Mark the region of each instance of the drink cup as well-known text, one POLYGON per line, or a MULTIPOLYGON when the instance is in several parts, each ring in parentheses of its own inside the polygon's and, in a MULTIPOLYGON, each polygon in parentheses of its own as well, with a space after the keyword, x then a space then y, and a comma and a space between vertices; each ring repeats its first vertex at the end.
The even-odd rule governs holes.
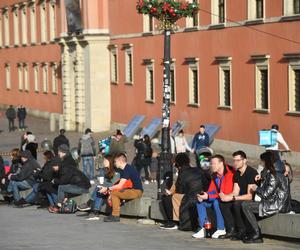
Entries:
POLYGON ((102 177, 97 177, 97 181, 98 179, 99 184, 104 184, 104 177, 100 176, 102 177))

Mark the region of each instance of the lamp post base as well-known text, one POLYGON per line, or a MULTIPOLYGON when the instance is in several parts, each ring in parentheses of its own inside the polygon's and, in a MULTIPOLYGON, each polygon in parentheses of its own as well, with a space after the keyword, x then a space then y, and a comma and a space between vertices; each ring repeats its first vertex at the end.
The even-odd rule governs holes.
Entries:
POLYGON ((157 186, 157 200, 161 200, 162 197, 165 190, 166 189, 170 189, 173 183, 173 171, 172 160, 172 156, 170 153, 166 152, 161 152, 159 156, 157 158, 158 162, 157 181, 158 179, 157 186))

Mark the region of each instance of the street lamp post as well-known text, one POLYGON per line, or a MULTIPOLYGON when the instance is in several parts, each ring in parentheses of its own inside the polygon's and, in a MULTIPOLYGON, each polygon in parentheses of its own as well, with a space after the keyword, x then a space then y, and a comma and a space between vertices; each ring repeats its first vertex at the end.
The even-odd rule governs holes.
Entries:
POLYGON ((163 187, 168 187, 172 184, 173 176, 170 147, 170 99, 171 95, 170 78, 170 67, 171 59, 170 55, 171 35, 171 31, 176 28, 176 21, 183 17, 192 17, 199 11, 199 7, 197 1, 190 2, 186 1, 162 0, 138 0, 136 6, 137 10, 139 14, 149 15, 159 20, 160 24, 159 29, 164 31, 164 55, 163 90, 162 120, 161 152, 158 158, 158 184, 157 199, 161 199, 163 187))

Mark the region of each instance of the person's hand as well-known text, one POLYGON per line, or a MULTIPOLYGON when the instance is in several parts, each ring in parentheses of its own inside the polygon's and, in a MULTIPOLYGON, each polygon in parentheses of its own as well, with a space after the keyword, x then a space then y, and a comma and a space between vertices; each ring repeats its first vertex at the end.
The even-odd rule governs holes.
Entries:
POLYGON ((206 200, 208 199, 208 194, 206 192, 202 192, 204 193, 197 194, 197 198, 199 202, 203 202, 201 201, 206 200))
POLYGON ((172 195, 172 192, 170 190, 166 189, 165 190, 165 194, 168 195, 172 195))
POLYGON ((256 183, 257 182, 261 180, 261 175, 256 175, 255 178, 256 183))
POLYGON ((102 194, 103 194, 107 193, 108 189, 107 187, 99 187, 99 191, 98 192, 102 194))
POLYGON ((9 174, 8 176, 8 180, 12 180, 11 179, 12 174, 9 174))
POLYGON ((258 186, 256 185, 251 185, 251 191, 253 191, 253 194, 255 192, 258 186))
POLYGON ((228 195, 223 194, 225 193, 220 193, 219 196, 221 200, 221 201, 226 202, 232 201, 233 197, 234 196, 228 195))

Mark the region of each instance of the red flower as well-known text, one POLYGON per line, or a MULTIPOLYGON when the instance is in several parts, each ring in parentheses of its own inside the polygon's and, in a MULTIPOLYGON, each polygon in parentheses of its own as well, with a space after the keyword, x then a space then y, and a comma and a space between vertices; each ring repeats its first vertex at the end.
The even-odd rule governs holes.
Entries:
POLYGON ((180 7, 181 10, 186 10, 188 6, 188 5, 187 1, 186 3, 182 3, 180 7))
POLYGON ((162 8, 163 11, 165 12, 171 8, 169 7, 171 7, 169 3, 165 2, 164 1, 162 8))
POLYGON ((138 4, 139 8, 141 8, 145 5, 144 4, 143 0, 139 0, 138 4))
POLYGON ((157 8, 153 7, 151 7, 150 12, 153 13, 157 12, 157 8))

